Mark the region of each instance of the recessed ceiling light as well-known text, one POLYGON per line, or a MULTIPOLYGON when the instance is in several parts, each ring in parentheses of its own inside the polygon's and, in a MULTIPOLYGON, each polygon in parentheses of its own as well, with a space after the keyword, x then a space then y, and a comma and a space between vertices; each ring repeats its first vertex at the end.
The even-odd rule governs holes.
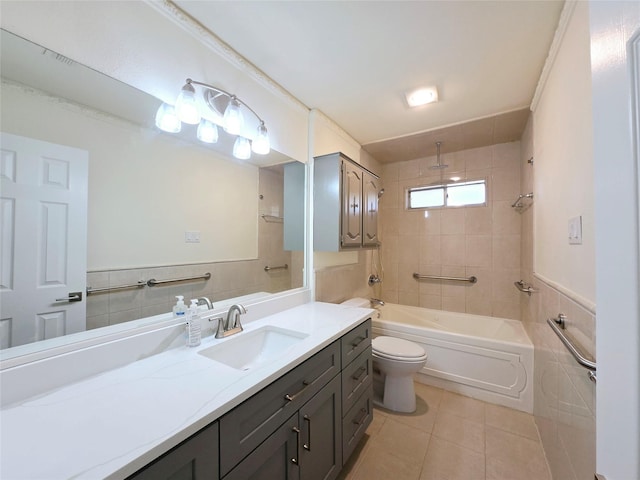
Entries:
POLYGON ((436 87, 421 87, 405 94, 407 102, 410 107, 414 107, 430 103, 438 102, 438 93, 436 87))

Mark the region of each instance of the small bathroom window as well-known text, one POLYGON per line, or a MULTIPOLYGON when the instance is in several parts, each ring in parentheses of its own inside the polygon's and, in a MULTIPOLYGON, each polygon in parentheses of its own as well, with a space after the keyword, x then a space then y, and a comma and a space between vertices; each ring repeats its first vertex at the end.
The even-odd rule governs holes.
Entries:
POLYGON ((458 207, 474 205, 486 205, 486 180, 479 180, 455 183, 416 187, 411 187, 407 189, 407 203, 408 209, 418 209, 440 207, 458 207))

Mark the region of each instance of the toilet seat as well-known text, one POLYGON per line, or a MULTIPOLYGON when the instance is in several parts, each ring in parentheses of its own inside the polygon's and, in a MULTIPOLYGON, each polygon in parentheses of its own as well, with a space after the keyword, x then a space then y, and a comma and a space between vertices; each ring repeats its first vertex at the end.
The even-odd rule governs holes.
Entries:
POLYGON ((425 362, 427 355, 423 348, 413 342, 398 338, 386 336, 380 336, 372 339, 372 345, 373 355, 384 359, 414 363, 425 362))

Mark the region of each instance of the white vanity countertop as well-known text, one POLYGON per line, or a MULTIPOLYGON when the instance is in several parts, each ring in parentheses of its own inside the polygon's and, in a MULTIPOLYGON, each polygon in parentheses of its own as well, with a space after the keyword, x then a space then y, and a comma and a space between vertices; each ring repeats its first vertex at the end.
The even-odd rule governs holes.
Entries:
POLYGON ((73 479, 125 478, 213 421, 368 318, 372 310, 312 302, 248 323, 238 336, 266 325, 274 325, 309 335, 265 364, 247 371, 239 371, 200 355, 198 351, 231 339, 204 338, 200 346, 195 348, 179 347, 6 407, 0 413, 0 478, 9 480, 20 479, 73 479))

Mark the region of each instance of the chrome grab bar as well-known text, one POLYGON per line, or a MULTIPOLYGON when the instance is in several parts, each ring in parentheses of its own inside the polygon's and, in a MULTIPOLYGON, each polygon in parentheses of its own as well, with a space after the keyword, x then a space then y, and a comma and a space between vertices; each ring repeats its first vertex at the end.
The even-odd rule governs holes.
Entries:
POLYGON ((524 206, 522 202, 520 201, 524 198, 533 199, 534 194, 533 193, 524 194, 520 194, 511 206, 513 208, 520 208, 524 206))
POLYGON ((268 272, 272 270, 287 269, 289 268, 288 264, 285 264, 281 266, 269 267, 271 266, 266 266, 264 267, 264 271, 268 272))
POLYGON ((461 277, 435 276, 436 275, 422 275, 417 273, 413 273, 413 278, 420 280, 424 279, 443 280, 453 281, 468 282, 473 284, 477 282, 477 277, 473 276, 467 277, 469 278, 461 277))
POLYGON ((87 295, 98 293, 108 292, 112 291, 128 289, 137 288, 142 288, 146 286, 146 282, 142 280, 134 284, 123 285, 111 287, 105 287, 95 288, 87 287, 86 292, 87 295))
POLYGON ((149 279, 146 284, 150 287, 165 284, 179 282, 197 280, 207 280, 211 278, 211 274, 207 272, 204 275, 191 277, 186 277, 174 279, 165 280, 161 280, 149 279))
MULTIPOLYGON (((567 335, 562 331, 564 328, 565 315, 560 314, 557 319, 547 319, 548 324, 557 335, 578 363, 589 370, 595 372, 596 370, 596 363, 587 358, 567 335)), ((596 381, 595 375, 591 375, 589 377, 592 381, 596 381)))
POLYGON ((535 289, 530 285, 522 280, 518 281, 514 282, 514 284, 518 290, 531 296, 532 293, 536 293, 539 291, 535 289))
POLYGON ((268 223, 283 223, 284 219, 283 217, 279 216, 264 214, 259 215, 268 223))

